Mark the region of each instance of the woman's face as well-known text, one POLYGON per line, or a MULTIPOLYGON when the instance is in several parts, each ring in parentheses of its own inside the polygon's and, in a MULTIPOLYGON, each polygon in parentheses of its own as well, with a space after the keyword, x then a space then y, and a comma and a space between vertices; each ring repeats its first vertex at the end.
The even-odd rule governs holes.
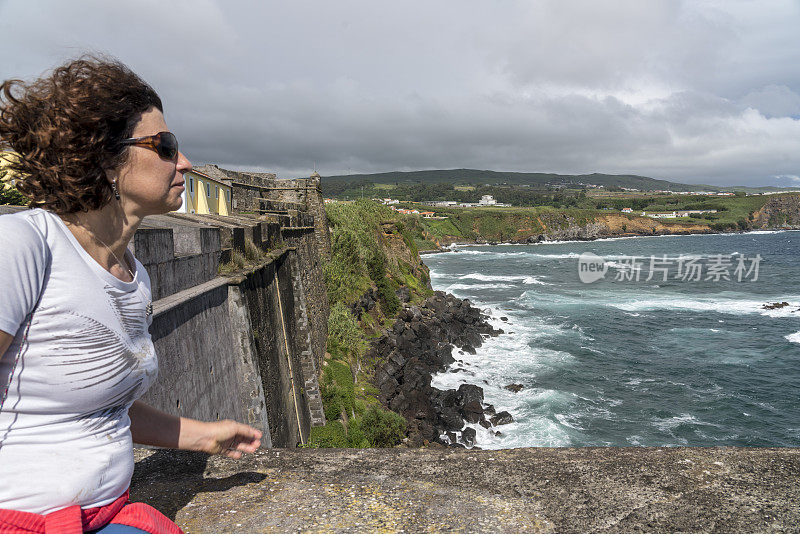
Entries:
MULTIPOLYGON (((163 158, 156 152, 146 147, 133 145, 129 147, 129 157, 127 162, 117 169, 116 176, 122 205, 124 212, 142 216, 160 214, 179 209, 182 203, 181 196, 185 188, 183 174, 192 168, 191 164, 180 151, 176 159, 170 160, 163 158)), ((162 113, 155 108, 151 108, 143 113, 133 132, 132 137, 144 137, 168 130, 162 113)))

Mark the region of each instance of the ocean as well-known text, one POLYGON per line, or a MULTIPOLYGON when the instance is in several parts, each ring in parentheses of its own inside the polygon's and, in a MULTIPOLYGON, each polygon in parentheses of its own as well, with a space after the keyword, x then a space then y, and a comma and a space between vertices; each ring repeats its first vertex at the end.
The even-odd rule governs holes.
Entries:
POLYGON ((500 436, 475 424, 478 446, 489 449, 544 446, 800 446, 800 230, 735 234, 643 237, 528 245, 454 246, 456 251, 422 256, 430 269, 433 288, 466 298, 489 314, 491 324, 506 333, 486 340, 474 356, 454 350, 457 362, 448 370, 434 376, 433 385, 441 389, 456 388, 464 382, 484 387, 485 402, 512 413, 515 422, 494 428, 500 436), (516 393, 505 387, 512 384, 523 385, 516 393), (763 306, 781 303, 772 310, 763 306))

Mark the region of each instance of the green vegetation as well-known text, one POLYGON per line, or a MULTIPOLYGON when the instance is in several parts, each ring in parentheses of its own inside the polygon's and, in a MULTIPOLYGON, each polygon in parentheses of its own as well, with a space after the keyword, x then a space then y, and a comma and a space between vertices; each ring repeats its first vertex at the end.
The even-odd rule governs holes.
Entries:
POLYGON ((351 312, 342 302, 337 302, 332 306, 328 321, 328 352, 344 357, 352 370, 359 371, 361 366, 361 358, 366 350, 367 343, 364 332, 351 312))
MULTIPOLYGON (((670 219, 658 219, 663 223, 699 224, 708 226, 715 231, 730 231, 750 228, 753 216, 772 196, 738 194, 734 196, 723 197, 700 195, 642 195, 622 197, 600 197, 582 198, 575 208, 556 208, 552 206, 517 207, 427 208, 423 205, 412 203, 402 203, 403 207, 421 210, 429 208, 444 219, 418 219, 429 236, 437 240, 450 239, 473 241, 480 238, 490 241, 506 241, 522 238, 549 230, 563 228, 570 224, 582 226, 605 215, 620 214, 623 208, 632 208, 633 214, 623 214, 631 220, 638 218, 643 210, 648 213, 690 210, 716 210, 716 213, 705 213, 692 216, 670 219)), ((770 224, 780 225, 777 216, 770 224)))
MULTIPOLYGON (((628 206, 633 208, 634 212, 640 211, 653 212, 666 212, 688 210, 717 210, 717 213, 708 213, 696 215, 691 217, 674 219, 680 221, 701 224, 709 224, 713 230, 738 227, 740 221, 750 221, 752 213, 761 209, 770 197, 758 195, 749 196, 739 195, 731 197, 711 197, 699 195, 686 196, 678 195, 660 197, 645 197, 627 202, 628 206)), ((626 204, 623 199, 614 199, 614 205, 626 204)))
POLYGON ((479 201, 483 195, 492 195, 499 202, 517 206, 536 206, 545 205, 557 207, 577 206, 586 196, 583 190, 558 191, 542 187, 530 188, 507 186, 481 185, 474 186, 445 183, 404 183, 393 185, 390 191, 386 190, 386 184, 360 181, 356 182, 341 182, 337 183, 323 182, 324 195, 344 199, 379 198, 389 195, 399 200, 416 202, 449 200, 453 201, 475 203, 479 201))
POLYGON ((313 427, 310 434, 309 447, 318 448, 347 448, 392 447, 400 443, 404 436, 406 427, 406 422, 403 417, 393 412, 381 409, 376 406, 370 406, 363 414, 361 418, 350 420, 346 426, 341 421, 331 421, 323 427, 313 427))
POLYGON ((259 264, 266 258, 267 254, 249 238, 245 238, 245 248, 244 252, 237 250, 232 250, 229 262, 221 263, 218 267, 218 274, 226 275, 249 267, 253 267, 259 264))
POLYGON ((13 186, 8 184, 4 189, 2 181, 2 177, 0 177, 0 205, 13 205, 24 206, 28 204, 28 198, 23 195, 13 186))
POLYGON ((10 172, 6 167, 8 164, 6 159, 2 156, 0 156, 0 205, 18 205, 23 206, 28 204, 29 199, 20 193, 14 186, 10 177, 11 176, 10 172))
POLYGON ((396 291, 404 285, 409 289, 411 302, 419 302, 432 294, 426 269, 419 262, 417 247, 435 248, 435 244, 417 218, 407 217, 370 200, 360 200, 353 202, 328 204, 326 208, 332 239, 332 255, 323 268, 331 309, 328 321, 328 356, 324 364, 320 386, 327 423, 324 427, 313 427, 309 442, 311 447, 389 447, 397 445, 404 436, 406 423, 401 416, 383 409, 376 397, 378 392, 370 383, 377 362, 364 360, 369 338, 377 335, 399 311, 401 304, 396 291), (378 303, 375 308, 356 317, 351 307, 370 289, 374 289, 378 303))
MULTIPOLYGON (((425 228, 416 218, 406 217, 386 207, 369 200, 329 204, 326 208, 332 239, 332 256, 324 268, 329 299, 332 306, 338 301, 349 306, 374 285, 381 295, 382 304, 389 308, 381 310, 388 317, 394 316, 399 305, 390 295, 402 284, 407 282, 407 275, 401 271, 395 251, 389 254, 391 237, 399 235, 408 249, 407 254, 411 257, 416 257, 420 243, 427 248, 435 248, 435 244, 426 237, 425 228)), ((411 293, 417 297, 426 298, 431 291, 423 292, 411 293)))
POLYGON ((447 237, 471 241, 481 238, 492 241, 507 241, 517 238, 541 233, 548 229, 563 228, 571 224, 584 225, 594 220, 599 213, 595 210, 568 208, 570 209, 557 209, 550 207, 538 207, 534 208, 436 208, 436 215, 448 217, 444 219, 422 219, 421 223, 427 228, 429 234, 440 240, 447 237))
POLYGON ((361 364, 361 357, 366 347, 364 333, 355 318, 342 303, 335 303, 329 319, 328 351, 331 357, 325 360, 320 387, 327 424, 322 427, 312 427, 308 447, 391 447, 399 444, 405 434, 406 422, 400 415, 384 410, 374 396, 378 393, 367 379, 368 374, 361 364))
POLYGON ((504 172, 470 169, 452 169, 448 170, 427 170, 407 172, 394 172, 367 174, 354 174, 323 177, 322 183, 324 196, 334 196, 338 198, 355 198, 376 196, 369 193, 369 189, 382 189, 385 194, 390 190, 393 198, 404 198, 397 195, 396 190, 405 187, 416 188, 420 186, 443 184, 454 186, 460 190, 468 190, 470 186, 488 186, 539 189, 583 189, 592 190, 589 185, 602 187, 605 192, 622 192, 626 190, 633 189, 643 192, 666 191, 737 191, 749 193, 776 192, 787 189, 773 186, 757 187, 734 186, 728 187, 700 184, 685 184, 635 175, 611 175, 598 173, 578 175, 562 175, 550 173, 534 173, 504 172), (352 192, 347 195, 342 194, 348 190, 352 192))
POLYGON ((245 238, 245 248, 244 255, 247 262, 255 264, 261 262, 265 257, 265 253, 249 238, 245 238))
POLYGON ((522 185, 531 187, 551 185, 566 185, 593 184, 619 188, 634 188, 644 190, 658 190, 689 191, 701 188, 705 190, 718 190, 722 188, 711 186, 683 184, 633 175, 610 175, 597 173, 584 175, 562 175, 551 173, 534 173, 504 172, 470 169, 452 169, 448 170, 429 170, 406 172, 393 172, 369 174, 344 175, 324 177, 322 181, 324 194, 328 195, 329 188, 339 187, 343 184, 371 183, 400 185, 410 183, 436 184, 441 183, 468 185, 522 185))
POLYGON ((233 272, 244 269, 247 265, 247 261, 243 253, 237 250, 231 250, 231 257, 229 261, 224 263, 220 263, 218 267, 218 274, 230 274, 233 272))

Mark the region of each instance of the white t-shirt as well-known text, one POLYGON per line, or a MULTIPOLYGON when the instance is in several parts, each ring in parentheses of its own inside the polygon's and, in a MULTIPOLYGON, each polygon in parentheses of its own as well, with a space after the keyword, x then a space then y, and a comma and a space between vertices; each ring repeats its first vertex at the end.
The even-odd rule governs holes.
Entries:
POLYGON ((22 351, 0 415, 0 508, 45 514, 76 504, 85 509, 111 503, 128 488, 134 467, 128 407, 146 391, 157 375, 158 363, 148 328, 152 319, 146 311, 151 299, 150 280, 142 265, 134 259, 136 271, 133 282, 122 282, 103 268, 87 253, 58 216, 41 208, 0 216, 0 329, 16 337, 0 361, 0 397, 7 383, 20 346, 22 351), (37 304, 27 338, 23 341, 28 315, 37 304))

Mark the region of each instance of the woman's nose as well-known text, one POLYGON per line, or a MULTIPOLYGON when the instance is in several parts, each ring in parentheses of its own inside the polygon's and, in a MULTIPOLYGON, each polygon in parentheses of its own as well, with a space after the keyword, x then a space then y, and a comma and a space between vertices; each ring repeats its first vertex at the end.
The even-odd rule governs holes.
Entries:
POLYGON ((188 172, 192 170, 192 165, 191 163, 182 152, 178 151, 178 159, 176 167, 179 171, 183 173, 188 172))

